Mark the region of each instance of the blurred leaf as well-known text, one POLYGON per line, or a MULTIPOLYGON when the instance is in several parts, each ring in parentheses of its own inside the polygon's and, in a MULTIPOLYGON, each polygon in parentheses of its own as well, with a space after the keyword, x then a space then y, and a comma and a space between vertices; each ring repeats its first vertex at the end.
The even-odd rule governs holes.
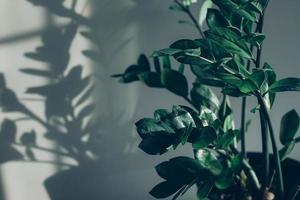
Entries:
POLYGON ((213 185, 212 181, 209 181, 205 182, 202 184, 198 186, 197 191, 197 200, 205 200, 206 198, 209 194, 213 187, 213 185))
POLYGON ((170 196, 176 193, 183 185, 181 183, 166 181, 163 182, 157 185, 149 192, 153 197, 158 198, 165 198, 170 196))
POLYGON ((283 145, 284 145, 287 143, 292 141, 297 132, 299 128, 300 123, 300 119, 299 116, 295 110, 293 109, 285 114, 282 118, 281 120, 280 133, 280 140, 283 145))
POLYGON ((237 130, 233 130, 231 129, 221 135, 220 137, 219 135, 218 142, 218 148, 225 149, 226 149, 234 142, 235 136, 236 138, 239 134, 239 131, 237 130))
POLYGON ((142 73, 138 75, 139 79, 143 82, 149 87, 153 87, 162 88, 164 87, 161 82, 160 75, 159 73, 153 72, 145 72, 143 73, 142 73))

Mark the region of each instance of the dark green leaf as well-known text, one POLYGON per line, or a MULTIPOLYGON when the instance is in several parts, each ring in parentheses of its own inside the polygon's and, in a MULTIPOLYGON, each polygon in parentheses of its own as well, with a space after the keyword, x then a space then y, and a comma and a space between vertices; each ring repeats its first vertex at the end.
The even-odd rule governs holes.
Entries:
POLYGON ((155 72, 144 72, 146 73, 142 73, 138 75, 139 79, 147 85, 147 86, 151 87, 155 87, 160 88, 164 87, 161 82, 160 74, 155 72))
POLYGON ((153 57, 153 61, 155 69, 156 72, 159 73, 161 72, 161 67, 159 57, 153 57))
POLYGON ((192 144, 193 146, 193 148, 197 149, 205 147, 212 143, 213 141, 217 139, 217 135, 215 129, 211 127, 207 126, 203 128, 202 127, 201 131, 197 131, 197 134, 193 140, 192 144))
POLYGON ((197 192, 197 200, 205 200, 206 198, 209 194, 213 187, 213 185, 212 181, 208 181, 206 182, 205 182, 198 187, 197 192))
POLYGON ((170 137, 157 135, 158 136, 152 136, 144 138, 140 144, 139 143, 139 148, 143 150, 146 153, 152 155, 160 155, 168 151, 168 148, 173 144, 173 140, 170 137))
POLYGON ((294 140, 291 141, 285 144, 283 148, 279 151, 280 159, 281 161, 285 160, 288 156, 293 150, 295 146, 295 144, 296 144, 294 140))
POLYGON ((300 91, 300 79, 298 78, 284 78, 286 79, 282 79, 278 81, 277 81, 270 86, 269 91, 271 93, 281 92, 290 91, 300 91))
POLYGON ((221 10, 225 10, 230 13, 238 15, 247 19, 254 22, 255 20, 256 22, 256 18, 255 14, 252 13, 245 9, 234 1, 230 0, 213 0, 213 1, 221 10))
POLYGON ((225 149, 229 147, 234 141, 235 137, 237 137, 239 133, 239 131, 237 130, 233 130, 231 129, 221 135, 220 137, 219 135, 218 142, 218 148, 225 149))
POLYGON ((221 174, 223 169, 222 165, 218 159, 217 157, 217 153, 213 150, 205 148, 206 149, 201 149, 197 150, 196 157, 196 158, 199 162, 200 165, 204 168, 210 171, 213 175, 217 176, 221 174))
POLYGON ((137 61, 138 66, 139 66, 146 71, 150 71, 150 64, 147 58, 144 54, 141 54, 138 59, 138 63, 137 61))
POLYGON ((221 14, 219 10, 211 8, 210 7, 207 11, 206 21, 209 28, 212 29, 216 27, 224 27, 228 26, 228 23, 224 16, 221 14))
POLYGON ((170 196, 176 193, 183 185, 181 183, 175 182, 165 181, 157 185, 149 192, 153 197, 158 198, 165 198, 170 196))
POLYGON ((295 110, 293 109, 285 114, 282 118, 281 120, 280 133, 280 140, 283 145, 284 145, 289 142, 292 141, 297 132, 299 128, 300 123, 300 119, 299 116, 295 110))
POLYGON ((252 54, 249 48, 245 42, 240 36, 230 29, 228 28, 215 28, 205 32, 206 37, 211 41, 217 45, 223 47, 230 53, 238 55, 238 56, 250 59, 252 58, 252 54))
POLYGON ((173 129, 167 124, 161 121, 157 121, 153 119, 148 118, 144 118, 135 123, 138 134, 139 132, 140 137, 144 138, 149 136, 164 135, 174 135, 175 133, 173 129))
POLYGON ((205 86, 198 83, 194 83, 191 92, 191 97, 194 104, 197 105, 198 109, 200 109, 202 105, 212 110, 213 111, 217 111, 219 107, 219 101, 217 97, 212 90, 205 86))
POLYGON ((188 84, 186 79, 185 76, 180 73, 180 72, 173 70, 164 69, 162 72, 161 77, 161 81, 164 86, 169 90, 177 95, 185 97, 188 95, 188 84))

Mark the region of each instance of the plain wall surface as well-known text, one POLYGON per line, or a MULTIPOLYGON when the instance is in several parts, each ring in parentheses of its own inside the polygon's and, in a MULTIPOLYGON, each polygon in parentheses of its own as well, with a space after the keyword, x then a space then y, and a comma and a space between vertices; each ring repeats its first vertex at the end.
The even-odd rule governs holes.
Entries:
MULTIPOLYGON (((101 125, 102 143, 98 150, 103 152, 102 160, 104 165, 98 170, 93 173, 103 173, 103 179, 99 181, 99 190, 103 191, 103 199, 108 200, 122 199, 127 200, 148 200, 155 199, 148 194, 152 187, 161 181, 154 168, 157 164, 172 157, 181 155, 192 156, 192 150, 190 146, 181 147, 162 156, 149 156, 137 148, 140 140, 135 131, 134 122, 144 117, 152 117, 154 110, 160 108, 171 109, 172 105, 184 104, 188 105, 184 100, 163 89, 154 89, 148 88, 140 83, 122 84, 115 79, 110 78, 111 74, 123 72, 127 66, 136 62, 139 54, 144 53, 149 56, 155 50, 167 47, 173 42, 181 38, 194 39, 199 37, 197 31, 189 25, 181 25, 176 22, 180 19, 187 19, 184 14, 171 11, 167 9, 172 1, 168 0, 94 0, 90 2, 97 22, 97 32, 100 42, 100 62, 91 64, 80 55, 80 51, 86 49, 86 45, 94 46, 83 42, 78 39, 73 46, 74 63, 82 63, 92 66, 95 72, 100 77, 97 81, 97 111, 103 118, 101 125)), ((266 14, 264 31, 267 35, 263 48, 263 62, 267 62, 272 65, 280 78, 291 76, 300 77, 299 59, 300 55, 299 47, 300 24, 298 11, 300 4, 299 0, 280 1, 272 0, 266 14)), ((3 182, 8 200, 47 200, 47 196, 41 184, 44 179, 58 169, 52 166, 31 165, 16 163, 8 163, 1 168, 3 182)), ((17 32, 23 32, 43 27, 43 9, 34 7, 25 1, 11 0, 0 0, 0 25, 4 27, 0 32, 0 39, 17 32), (18 9, 17 14, 13 15, 8 9, 18 9)), ((12 87, 22 94, 27 86, 42 82, 42 80, 31 80, 18 72, 18 67, 25 67, 35 63, 31 63, 22 56, 24 52, 35 48, 39 43, 39 38, 35 37, 23 42, 0 44, 0 71, 6 73, 10 76, 9 83, 12 87)), ((275 132, 278 133, 282 115, 293 108, 300 112, 300 93, 278 94, 271 115, 275 132)), ((259 116, 249 112, 256 104, 256 100, 250 97, 248 111, 248 117, 252 119, 252 123, 247 134, 247 149, 253 151, 260 151, 260 135, 259 116)), ((241 100, 231 98, 231 102, 236 120, 236 128, 240 123, 239 118, 240 114, 241 100)), ((291 157, 300 159, 300 147, 296 147, 291 157)), ((183 199, 194 200, 194 191, 190 191, 183 199)), ((42 112, 42 107, 36 106, 37 112, 42 112)), ((29 128, 35 124, 28 124, 24 127, 29 128)), ((195 14, 198 15, 198 8, 194 8, 195 14)), ((192 80, 193 75, 188 73, 192 80)))

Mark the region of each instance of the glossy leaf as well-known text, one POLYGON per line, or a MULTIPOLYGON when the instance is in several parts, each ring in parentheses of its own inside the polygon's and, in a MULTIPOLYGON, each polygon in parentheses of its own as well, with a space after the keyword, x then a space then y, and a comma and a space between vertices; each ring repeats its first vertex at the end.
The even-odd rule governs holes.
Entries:
POLYGON ((240 36, 230 29, 228 28, 215 28, 213 29, 205 32, 206 37, 215 44, 224 48, 230 53, 238 55, 238 56, 250 59, 252 58, 252 54, 249 48, 245 42, 240 36))
POLYGON ((209 28, 212 29, 216 27, 224 27, 228 26, 228 23, 224 16, 223 16, 219 10, 211 8, 210 7, 207 11, 206 21, 209 28))
POLYGON ((204 149, 199 149, 196 154, 196 157, 199 162, 200 165, 204 168, 210 171, 213 175, 217 176, 221 174, 223 169, 222 165, 218 159, 217 156, 216 152, 213 151, 215 150, 211 150, 206 148, 204 149))
POLYGON ((191 92, 191 96, 192 100, 194 103, 200 110, 201 106, 204 106, 214 111, 217 111, 219 107, 219 101, 217 97, 213 92, 213 91, 204 85, 202 85, 198 83, 194 83, 191 92))
POLYGON ((193 148, 198 149, 206 147, 210 144, 217 139, 217 135, 215 129, 211 127, 208 126, 203 128, 202 127, 201 131, 197 131, 197 133, 194 137, 193 142, 192 141, 193 148))

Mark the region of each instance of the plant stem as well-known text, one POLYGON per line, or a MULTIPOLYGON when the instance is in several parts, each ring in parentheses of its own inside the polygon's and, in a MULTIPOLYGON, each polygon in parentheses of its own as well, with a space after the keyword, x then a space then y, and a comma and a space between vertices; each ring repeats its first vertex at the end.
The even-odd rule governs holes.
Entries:
POLYGON ((263 116, 266 120, 268 124, 272 146, 273 152, 275 159, 275 164, 277 179, 277 183, 279 191, 279 198, 277 199, 283 200, 284 198, 284 191, 283 178, 282 174, 281 163, 279 154, 276 142, 275 135, 272 124, 267 106, 266 107, 263 97, 262 98, 261 94, 257 93, 256 95, 260 104, 263 116))
POLYGON ((189 8, 189 7, 184 6, 181 2, 178 1, 180 0, 174 0, 175 3, 188 15, 194 24, 196 28, 200 34, 202 38, 205 38, 205 36, 202 30, 200 25, 196 19, 191 12, 189 8))
MULTIPOLYGON (((245 172, 245 173, 247 176, 251 181, 254 187, 257 191, 258 193, 260 190, 261 186, 258 178, 255 172, 251 166, 248 162, 247 159, 243 158, 242 164, 242 168, 245 172)), ((232 150, 234 154, 239 154, 239 151, 232 145, 230 145, 230 149, 232 150)))
POLYGON ((268 187, 269 179, 269 175, 270 173, 269 168, 270 170, 269 161, 269 157, 268 140, 268 125, 266 120, 264 117, 262 112, 259 112, 260 116, 260 120, 262 137, 262 144, 263 160, 263 164, 264 168, 263 173, 264 174, 262 184, 262 193, 264 194, 268 187))

